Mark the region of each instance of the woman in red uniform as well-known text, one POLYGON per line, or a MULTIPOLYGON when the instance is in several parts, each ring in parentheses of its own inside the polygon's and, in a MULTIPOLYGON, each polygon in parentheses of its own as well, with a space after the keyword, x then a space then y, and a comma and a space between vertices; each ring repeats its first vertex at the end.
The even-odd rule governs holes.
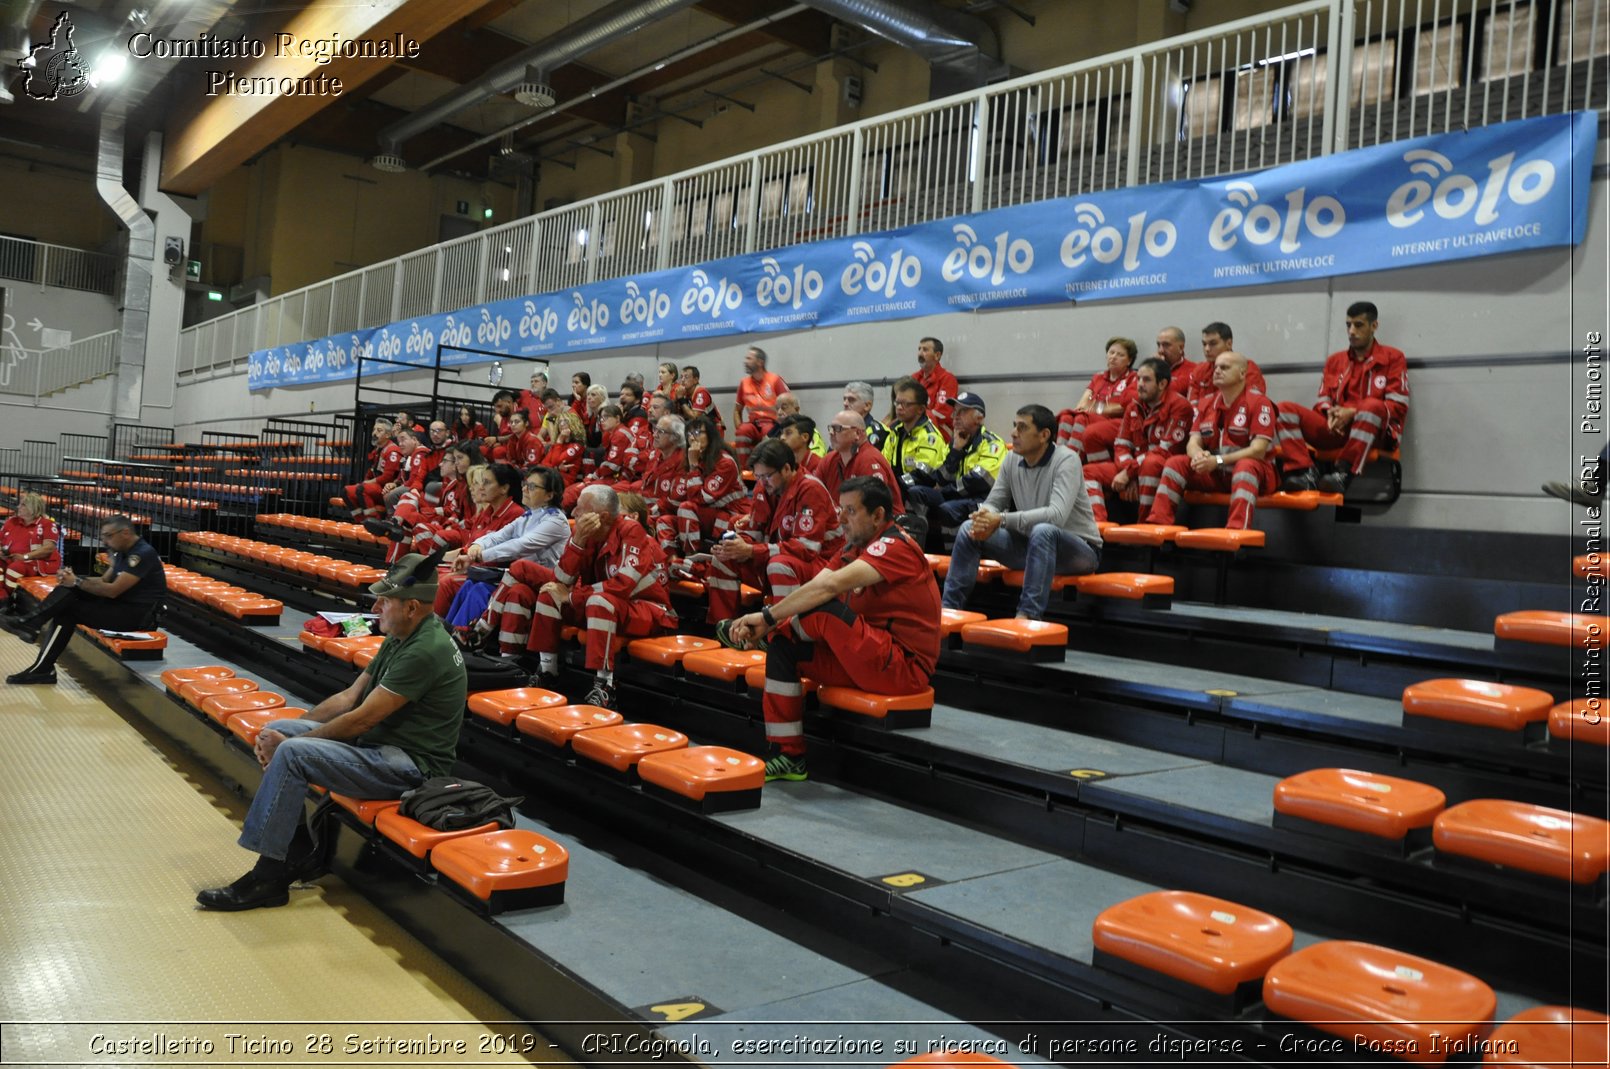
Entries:
POLYGON ((565 487, 571 485, 579 479, 584 446, 585 431, 580 419, 575 413, 567 410, 555 421, 556 431, 556 441, 543 458, 542 465, 553 468, 562 475, 565 487))
POLYGON ((60 533, 56 522, 46 515, 42 497, 36 491, 21 495, 16 513, 0 525, 0 552, 5 553, 4 582, 0 589, 0 598, 7 612, 19 612, 20 606, 15 594, 19 581, 24 578, 56 574, 61 567, 60 533))

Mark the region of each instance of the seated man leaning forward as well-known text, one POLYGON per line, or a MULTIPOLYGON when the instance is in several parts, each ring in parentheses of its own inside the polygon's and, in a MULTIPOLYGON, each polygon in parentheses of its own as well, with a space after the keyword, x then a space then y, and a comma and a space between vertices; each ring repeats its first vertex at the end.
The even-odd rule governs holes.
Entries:
POLYGON ((1028 405, 1018 410, 1012 426, 1011 449, 988 496, 957 533, 943 597, 944 607, 964 609, 976 580, 979 561, 986 556, 1026 573, 1016 617, 1037 620, 1042 618, 1054 576, 1092 573, 1099 565, 1102 542, 1085 488, 1081 460, 1072 450, 1053 445, 1057 419, 1045 405, 1028 405))
POLYGON ((196 899, 204 909, 238 911, 286 904, 291 883, 319 875, 321 865, 302 817, 309 783, 359 799, 391 799, 435 776, 451 775, 468 690, 463 658, 430 606, 436 594, 438 555, 409 554, 400 559, 383 578, 369 587, 385 640, 373 662, 348 688, 324 700, 301 719, 271 721, 256 740, 256 754, 265 771, 244 822, 239 845, 260 855, 253 868, 230 886, 201 891, 196 899))
POLYGON ((884 482, 868 475, 846 480, 839 489, 839 504, 847 542, 830 566, 776 603, 736 620, 729 631, 736 644, 751 646, 767 637, 763 706, 767 739, 772 749, 765 766, 766 780, 806 780, 801 676, 823 685, 848 686, 879 694, 916 694, 929 688, 940 645, 938 590, 922 548, 893 519, 892 495, 884 482))

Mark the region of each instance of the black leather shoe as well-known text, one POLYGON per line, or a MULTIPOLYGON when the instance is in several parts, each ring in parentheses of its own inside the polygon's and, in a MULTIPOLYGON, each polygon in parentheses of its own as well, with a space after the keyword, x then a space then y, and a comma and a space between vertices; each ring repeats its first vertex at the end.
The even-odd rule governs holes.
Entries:
POLYGON ((54 667, 38 671, 24 671, 12 674, 6 677, 6 682, 10 684, 43 684, 54 685, 57 681, 57 676, 54 667))
POLYGON ((288 877, 292 883, 306 883, 317 879, 328 872, 328 866, 321 851, 309 850, 306 854, 295 858, 287 858, 285 864, 288 877))
POLYGON ((198 893, 196 900, 203 908, 216 911, 235 912, 259 908, 283 906, 289 901, 288 884, 278 880, 268 881, 260 879, 253 871, 248 873, 227 887, 204 890, 198 893))
POLYGON ((1286 492, 1299 492, 1315 490, 1318 486, 1317 474, 1312 466, 1293 472, 1285 477, 1280 485, 1280 490, 1286 492))
POLYGON ((0 627, 29 643, 37 643, 39 635, 38 625, 28 616, 14 618, 0 617, 0 627))
POLYGON ((1324 492, 1345 494, 1352 480, 1352 474, 1344 471, 1335 471, 1327 474, 1319 480, 1319 489, 1324 492))

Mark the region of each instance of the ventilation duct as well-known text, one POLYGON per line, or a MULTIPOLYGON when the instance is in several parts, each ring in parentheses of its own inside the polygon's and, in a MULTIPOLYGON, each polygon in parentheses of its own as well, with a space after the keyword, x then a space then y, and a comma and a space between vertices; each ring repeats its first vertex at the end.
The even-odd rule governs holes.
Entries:
POLYGON ((536 110, 541 110, 553 107, 557 101, 557 97, 544 72, 540 68, 532 67, 527 70, 526 80, 517 87, 513 94, 516 101, 536 110))
MULTIPOLYGON (((372 162, 396 156, 401 143, 443 122, 454 115, 494 95, 521 88, 531 67, 551 72, 583 55, 692 5, 696 0, 618 0, 570 25, 558 34, 538 43, 380 132, 382 151, 372 162)), ((547 104, 530 104, 536 107, 553 106, 553 90, 537 82, 532 97, 548 96, 547 104)))
POLYGON ((947 8, 928 0, 805 0, 811 7, 912 50, 927 59, 931 66, 930 100, 985 86, 1010 74, 1007 65, 1001 60, 998 40, 991 26, 975 16, 947 8))

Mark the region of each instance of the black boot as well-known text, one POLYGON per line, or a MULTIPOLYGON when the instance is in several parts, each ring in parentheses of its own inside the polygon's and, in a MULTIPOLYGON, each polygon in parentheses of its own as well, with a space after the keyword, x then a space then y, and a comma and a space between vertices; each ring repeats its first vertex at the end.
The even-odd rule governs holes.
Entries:
POLYGON ((231 912, 286 905, 289 899, 288 889, 291 881, 285 863, 264 857, 249 872, 226 887, 204 890, 197 894, 197 903, 207 910, 231 912))

